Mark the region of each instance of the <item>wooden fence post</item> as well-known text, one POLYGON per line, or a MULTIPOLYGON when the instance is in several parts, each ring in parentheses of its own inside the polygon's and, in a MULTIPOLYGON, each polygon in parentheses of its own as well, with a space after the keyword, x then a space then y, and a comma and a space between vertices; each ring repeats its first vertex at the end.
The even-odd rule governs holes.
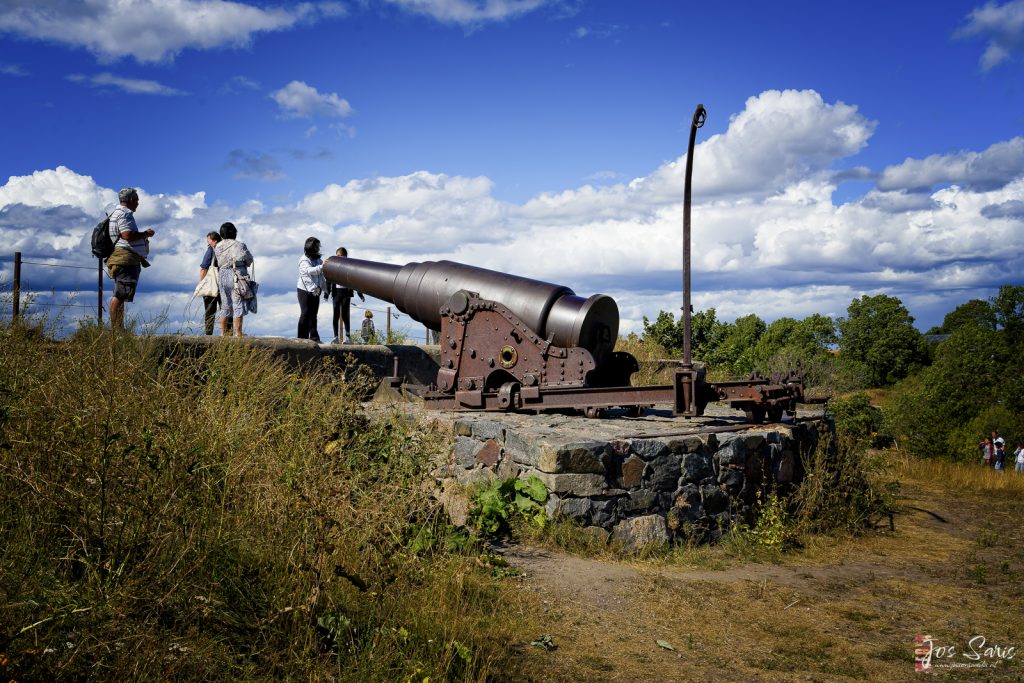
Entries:
POLYGON ((390 343, 391 339, 391 307, 387 305, 386 310, 386 331, 385 344, 390 343))
POLYGON ((12 318, 14 323, 17 323, 20 313, 20 289, 21 267, 21 252, 15 252, 14 257, 13 286, 13 305, 12 318))
POLYGON ((98 258, 98 290, 97 317, 98 325, 102 327, 103 321, 103 259, 98 258))

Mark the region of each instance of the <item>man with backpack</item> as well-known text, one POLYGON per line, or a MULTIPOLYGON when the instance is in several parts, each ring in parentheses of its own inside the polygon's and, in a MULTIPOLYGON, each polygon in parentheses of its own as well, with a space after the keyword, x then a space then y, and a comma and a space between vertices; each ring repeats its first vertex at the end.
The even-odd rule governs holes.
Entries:
POLYGON ((128 187, 119 192, 119 206, 109 215, 109 235, 114 247, 106 262, 109 275, 115 282, 114 291, 109 303, 109 309, 112 326, 123 330, 124 304, 133 301, 142 267, 148 267, 149 239, 155 234, 153 229, 139 231, 134 216, 134 212, 140 203, 137 189, 128 187))

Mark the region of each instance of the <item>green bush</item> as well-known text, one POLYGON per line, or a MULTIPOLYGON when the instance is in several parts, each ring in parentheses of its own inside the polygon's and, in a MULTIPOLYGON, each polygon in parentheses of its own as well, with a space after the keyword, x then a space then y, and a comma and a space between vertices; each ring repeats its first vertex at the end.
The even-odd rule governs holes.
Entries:
POLYGON ((894 511, 899 488, 898 483, 891 474, 888 460, 883 453, 869 449, 861 436, 864 424, 858 420, 844 420, 842 425, 837 417, 836 434, 823 439, 805 461, 805 476, 794 498, 794 522, 799 533, 861 533, 875 526, 894 511), (852 431, 846 431, 852 423, 852 431))
POLYGON ((832 400, 829 405, 829 410, 835 418, 837 438, 839 442, 854 448, 876 445, 883 423, 883 415, 881 410, 871 404, 870 399, 865 393, 859 392, 846 397, 832 400))
POLYGON ((486 536, 494 537, 507 535, 516 521, 524 521, 535 526, 542 528, 548 523, 544 508, 548 493, 543 483, 535 475, 524 479, 510 479, 495 481, 475 494, 469 516, 469 524, 486 536))

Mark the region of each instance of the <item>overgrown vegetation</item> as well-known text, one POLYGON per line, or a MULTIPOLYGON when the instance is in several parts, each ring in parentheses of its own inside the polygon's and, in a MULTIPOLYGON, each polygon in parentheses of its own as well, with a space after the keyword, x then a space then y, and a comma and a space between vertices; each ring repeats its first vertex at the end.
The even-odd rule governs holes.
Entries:
MULTIPOLYGON (((474 535, 452 524, 423 487, 434 457, 448 447, 442 434, 412 425, 397 415, 367 416, 356 399, 366 391, 357 376, 340 383, 329 368, 298 375, 245 341, 223 340, 199 357, 163 352, 148 336, 112 335, 90 327, 58 343, 43 328, 0 327, 0 675, 14 679, 242 680, 292 679, 386 681, 530 679, 512 643, 527 643, 539 633, 530 609, 500 578, 515 574, 474 535), (516 619, 493 619, 496 612, 515 612, 516 619)), ((978 438, 998 429, 1011 447, 1024 432, 1024 287, 1003 287, 990 302, 971 301, 951 313, 937 333, 950 335, 924 356, 903 305, 887 297, 864 297, 851 303, 847 319, 783 319, 766 325, 755 315, 720 324, 713 309, 695 316, 694 358, 710 364, 712 380, 757 370, 786 370, 799 359, 811 383, 834 395, 835 438, 824 440, 805 462, 805 481, 792 499, 767 489, 753 529, 737 526, 718 549, 674 549, 668 557, 685 562, 698 558, 769 559, 882 526, 897 507, 895 479, 911 469, 933 473, 936 485, 980 492, 1009 506, 1020 496, 1020 478, 978 467, 978 438), (887 402, 879 409, 878 393, 853 391, 875 385, 886 386, 887 402), (918 457, 933 459, 924 471, 916 467, 918 457)), ((588 554, 612 553, 615 547, 563 521, 545 518, 543 484, 528 479, 495 482, 477 492, 470 522, 485 538, 514 534, 588 554)), ((667 312, 620 345, 647 363, 646 383, 667 383, 655 361, 677 355, 681 325, 667 312)), ((994 585, 1016 570, 984 553, 999 537, 992 531, 965 558, 965 577, 978 586, 994 585)))
POLYGON ((857 535, 876 529, 885 521, 890 521, 896 509, 900 490, 894 465, 885 453, 874 449, 882 417, 879 410, 872 406, 864 393, 831 402, 836 430, 824 437, 804 458, 805 477, 791 498, 772 489, 758 498, 758 517, 753 530, 740 525, 729 540, 735 550, 749 549, 751 539, 757 546, 774 551, 785 550, 802 545, 810 539, 822 535, 857 535))
POLYGON ((541 480, 534 475, 523 479, 513 478, 495 481, 478 491, 473 497, 473 505, 469 514, 469 524, 488 537, 500 537, 508 534, 516 522, 531 524, 539 528, 544 528, 548 522, 544 507, 548 494, 547 490, 541 480))
POLYGON ((516 620, 492 620, 498 609, 515 609, 516 599, 455 542, 450 524, 421 485, 444 439, 394 416, 369 418, 354 398, 359 393, 322 370, 298 375, 259 348, 231 339, 212 345, 200 358, 172 352, 159 364, 154 339, 85 329, 66 341, 54 342, 41 330, 17 326, 0 328, 0 645, 5 680, 255 680, 282 679, 368 681, 423 680, 516 680, 518 670, 508 642, 529 642, 530 617, 524 609, 516 620))

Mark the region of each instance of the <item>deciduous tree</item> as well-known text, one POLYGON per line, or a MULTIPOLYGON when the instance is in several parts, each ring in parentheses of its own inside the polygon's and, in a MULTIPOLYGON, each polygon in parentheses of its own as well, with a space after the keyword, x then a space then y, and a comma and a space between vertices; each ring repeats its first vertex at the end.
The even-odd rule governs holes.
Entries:
POLYGON ((989 302, 978 299, 973 299, 959 306, 944 317, 943 323, 939 330, 940 334, 951 334, 964 325, 973 325, 993 332, 996 328, 996 315, 992 306, 989 302))
POLYGON ((849 316, 839 321, 840 338, 839 345, 841 352, 850 359, 867 367, 873 385, 882 386, 891 384, 907 376, 927 363, 928 356, 926 343, 922 335, 913 325, 914 319, 898 298, 885 295, 865 296, 852 301, 847 310, 849 316))

